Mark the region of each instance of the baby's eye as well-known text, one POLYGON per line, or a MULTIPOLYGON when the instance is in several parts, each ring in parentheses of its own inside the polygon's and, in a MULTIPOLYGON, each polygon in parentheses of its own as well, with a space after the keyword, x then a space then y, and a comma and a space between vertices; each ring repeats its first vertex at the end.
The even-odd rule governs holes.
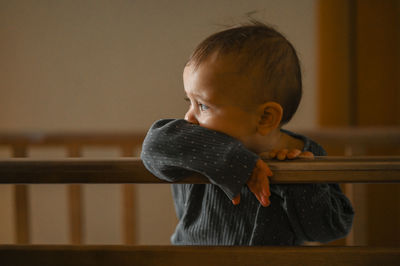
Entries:
POLYGON ((205 110, 209 109, 209 107, 203 104, 200 103, 198 104, 201 111, 207 111, 205 110))

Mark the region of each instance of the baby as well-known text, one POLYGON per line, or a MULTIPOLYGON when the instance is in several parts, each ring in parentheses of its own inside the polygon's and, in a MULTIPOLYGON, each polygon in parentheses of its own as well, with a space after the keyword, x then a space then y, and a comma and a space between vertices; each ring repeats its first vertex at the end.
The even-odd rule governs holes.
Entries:
POLYGON ((144 141, 141 157, 146 168, 162 180, 177 181, 197 172, 207 177, 212 184, 172 184, 173 196, 179 222, 171 239, 173 244, 182 245, 298 245, 306 241, 326 242, 345 236, 350 230, 354 214, 351 204, 336 184, 269 185, 268 177, 273 174, 261 157, 276 158, 281 160, 325 155, 323 148, 308 138, 282 129, 281 126, 288 122, 296 111, 302 95, 301 71, 298 58, 292 45, 277 31, 259 22, 233 28, 212 35, 199 44, 190 58, 183 71, 184 88, 190 105, 184 119, 164 119, 153 124, 144 141))

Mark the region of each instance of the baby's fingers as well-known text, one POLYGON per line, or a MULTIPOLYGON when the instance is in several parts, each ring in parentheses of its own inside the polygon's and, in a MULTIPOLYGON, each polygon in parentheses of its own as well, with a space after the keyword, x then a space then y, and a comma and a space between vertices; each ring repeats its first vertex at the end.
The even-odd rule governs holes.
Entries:
POLYGON ((237 196, 232 199, 233 206, 234 205, 238 205, 240 202, 241 197, 239 193, 237 196))
POLYGON ((264 155, 260 157, 268 159, 272 159, 276 158, 278 151, 274 149, 274 150, 271 151, 267 153, 267 152, 261 154, 264 155))
POLYGON ((266 207, 270 205, 270 201, 269 198, 271 194, 270 192, 269 181, 268 176, 272 176, 272 171, 271 171, 266 163, 260 160, 257 162, 257 166, 253 174, 249 179, 247 183, 248 186, 250 190, 256 197, 262 206, 266 207))
POLYGON ((267 207, 271 204, 270 203, 269 197, 262 195, 264 196, 257 196, 256 194, 256 197, 260 203, 263 207, 267 207))
POLYGON ((259 191, 260 191, 262 195, 268 198, 271 195, 270 190, 269 181, 268 177, 273 175, 273 174, 271 170, 267 164, 261 160, 260 159, 257 163, 257 169, 256 173, 257 177, 257 181, 255 185, 259 187, 259 191))
POLYGON ((262 160, 258 160, 256 164, 256 169, 257 169, 255 173, 258 176, 266 175, 267 176, 272 176, 273 174, 271 170, 267 164, 263 161, 262 160))
POLYGON ((265 190, 265 185, 261 184, 248 183, 248 186, 250 190, 254 195, 260 203, 262 206, 266 207, 270 205, 269 197, 270 195, 269 188, 269 184, 265 190))
POLYGON ((288 152, 288 149, 284 149, 280 150, 277 154, 277 156, 276 156, 278 160, 285 160, 287 156, 288 152))
POLYGON ((314 159, 314 154, 308 151, 304 151, 306 152, 302 152, 298 157, 300 158, 307 159, 314 159))
POLYGON ((290 150, 287 154, 287 158, 290 159, 294 159, 301 155, 301 151, 298 149, 292 149, 294 150, 290 150))
POLYGON ((313 159, 314 157, 313 153, 307 151, 303 152, 302 152, 298 149, 293 149, 289 150, 288 149, 284 149, 280 150, 274 150, 269 153, 270 160, 271 159, 275 158, 279 160, 292 159, 300 158, 305 159, 313 159))
POLYGON ((252 191, 253 193, 256 197, 262 206, 266 207, 270 205, 270 199, 269 201, 270 194, 269 187, 266 191, 264 188, 261 188, 257 193, 254 191, 252 191))

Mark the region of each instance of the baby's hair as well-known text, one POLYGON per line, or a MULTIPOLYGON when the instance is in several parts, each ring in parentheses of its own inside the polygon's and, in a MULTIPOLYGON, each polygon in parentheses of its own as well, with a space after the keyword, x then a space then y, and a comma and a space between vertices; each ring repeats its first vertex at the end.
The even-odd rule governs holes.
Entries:
POLYGON ((280 33, 271 27, 257 21, 252 20, 250 24, 241 25, 213 34, 200 43, 196 48, 190 57, 187 65, 193 64, 196 68, 211 55, 216 52, 219 57, 226 55, 233 55, 237 54, 238 64, 238 70, 242 73, 253 73, 255 76, 255 85, 256 89, 251 92, 245 92, 251 94, 252 104, 259 104, 269 101, 274 101, 280 104, 283 109, 283 115, 281 124, 285 124, 292 118, 298 107, 302 94, 302 85, 300 64, 295 49, 287 39, 280 33))

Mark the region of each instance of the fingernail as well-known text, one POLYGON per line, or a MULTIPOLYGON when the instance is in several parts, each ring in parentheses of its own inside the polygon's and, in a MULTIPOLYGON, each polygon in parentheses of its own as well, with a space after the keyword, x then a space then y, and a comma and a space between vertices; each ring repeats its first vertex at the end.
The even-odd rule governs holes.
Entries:
POLYGON ((262 205, 265 207, 269 205, 269 200, 264 198, 262 200, 262 205))

